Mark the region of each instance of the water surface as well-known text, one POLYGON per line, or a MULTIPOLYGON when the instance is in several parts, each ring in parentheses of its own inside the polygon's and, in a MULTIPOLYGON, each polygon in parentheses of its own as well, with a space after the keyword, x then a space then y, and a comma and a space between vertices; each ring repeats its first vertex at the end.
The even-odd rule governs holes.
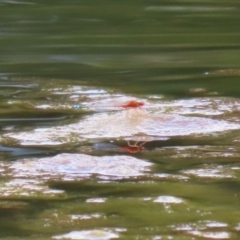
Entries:
POLYGON ((0 44, 1 48, 0 65, 0 170, 1 174, 0 191, 0 238, 5 240, 18 239, 182 239, 238 239, 240 234, 239 189, 240 181, 239 146, 240 121, 239 78, 240 74, 239 57, 239 2, 234 0, 210 1, 99 1, 19 1, 1 0, 0 5, 0 44), (129 100, 145 102, 142 108, 128 109, 121 106, 129 100))

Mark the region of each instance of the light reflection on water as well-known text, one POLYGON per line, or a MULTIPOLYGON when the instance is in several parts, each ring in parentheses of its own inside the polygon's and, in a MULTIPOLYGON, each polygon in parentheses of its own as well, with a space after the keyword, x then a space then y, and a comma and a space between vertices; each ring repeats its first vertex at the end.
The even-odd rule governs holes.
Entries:
POLYGON ((103 0, 77 1, 23 1, 1 0, 0 5, 0 44, 2 49, 0 59, 0 171, 0 239, 115 239, 222 239, 238 239, 240 229, 239 198, 239 140, 239 112, 240 108, 239 93, 239 3, 234 0, 192 2, 188 1, 107 1, 103 0), (131 99, 146 102, 142 109, 126 109, 120 106, 131 99))
MULTIPOLYGON (((165 232, 173 231, 184 237, 193 236, 214 239, 230 239, 234 230, 225 223, 221 225, 217 220, 222 208, 212 210, 207 203, 200 205, 195 202, 194 198, 203 199, 206 189, 198 186, 194 181, 210 181, 216 184, 220 181, 228 180, 237 184, 239 173, 239 165, 236 161, 239 150, 237 143, 238 121, 235 121, 235 116, 239 110, 239 102, 237 98, 200 96, 189 99, 169 99, 162 95, 151 95, 141 96, 127 95, 108 89, 78 85, 72 85, 62 80, 56 87, 55 82, 38 79, 38 87, 32 91, 12 93, 14 97, 5 103, 11 110, 16 107, 27 108, 32 113, 24 118, 14 117, 8 121, 1 121, 4 127, 1 136, 1 141, 10 147, 1 147, 16 160, 12 162, 1 161, 1 174, 4 179, 1 185, 0 198, 5 199, 23 199, 31 202, 31 199, 41 199, 69 201, 73 198, 91 206, 79 209, 71 201, 71 215, 80 217, 69 217, 69 210, 64 210, 62 204, 48 213, 44 223, 39 220, 43 211, 29 226, 28 219, 21 220, 34 230, 34 223, 52 231, 52 237, 56 239, 84 239, 88 238, 97 239, 103 237, 109 239, 121 237, 125 234, 136 235, 128 228, 133 224, 128 220, 137 213, 129 211, 122 225, 119 216, 134 203, 134 209, 142 208, 143 201, 149 206, 143 213, 153 225, 156 219, 164 224, 165 232), (135 109, 124 109, 121 105, 132 99, 146 102, 143 107, 135 109), (53 111, 51 117, 33 118, 33 113, 40 111, 53 111), (65 232, 55 229, 56 221, 68 226, 65 232), (183 212, 190 212, 177 225, 172 225, 172 218, 181 219, 183 212), (23 124, 27 121, 40 123, 48 121, 48 126, 28 125, 23 124), (119 213, 111 214, 107 212, 116 211, 112 201, 119 205, 119 213), (117 222, 114 228, 107 228, 113 218, 117 222), (225 144, 215 144, 219 139, 225 139, 225 144), (54 117, 54 111, 58 114, 62 112, 64 117, 54 117), (189 216, 194 218, 194 222, 188 225, 189 216), (93 229, 89 224, 89 218, 95 224, 93 229), (165 215, 165 224, 158 218, 165 215), (155 216, 157 204, 160 216, 155 216), (79 229, 79 221, 86 227, 79 229), (80 193, 76 191, 79 187, 84 189, 80 193), (127 181, 121 188, 121 181, 127 181), (44 154, 48 156, 51 152, 51 156, 38 157, 44 154), (91 188, 88 192, 85 183, 91 188), (13 141, 17 147, 11 147, 13 141), (28 157, 21 160, 21 155, 28 157), (117 231, 120 226, 124 231, 117 231), (117 190, 111 191, 113 185, 117 190), (28 144, 27 149, 21 147, 28 144), (125 198, 121 195, 126 191, 125 198), (102 213, 95 217, 96 212, 102 213), (55 120, 56 126, 51 126, 55 120), (191 188, 196 188, 193 194, 191 188), (75 113, 74 117, 68 116, 75 113), (30 146, 35 145, 35 150, 30 146), (40 144, 43 149, 38 149, 40 144)), ((142 234, 155 235, 162 238, 164 233, 154 228, 141 230, 142 234)), ((219 198, 219 204, 233 200, 225 195, 219 198)), ((210 186, 219 197, 225 190, 210 186)), ((139 230, 138 223, 145 222, 142 215, 134 225, 139 230)), ((22 211, 30 206, 19 206, 22 211)), ((9 202, 9 207, 18 209, 18 205, 12 206, 9 202)), ((233 204, 231 212, 235 209, 233 204)), ((209 196, 204 201, 209 201, 209 196)), ((200 92, 205 94, 205 90, 200 92)), ((235 226, 239 223, 235 221, 235 226)))

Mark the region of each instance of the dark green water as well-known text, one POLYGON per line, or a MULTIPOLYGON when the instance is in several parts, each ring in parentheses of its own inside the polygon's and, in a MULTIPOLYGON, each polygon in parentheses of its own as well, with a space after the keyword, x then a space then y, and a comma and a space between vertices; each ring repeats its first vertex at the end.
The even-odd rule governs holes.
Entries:
POLYGON ((239 115, 240 111, 240 5, 238 0, 181 1, 133 0, 124 1, 96 0, 20 1, 0 0, 0 174, 0 239, 6 240, 39 239, 175 239, 179 240, 206 239, 239 239, 240 231, 239 191, 240 187, 239 139, 240 127, 239 115), (124 109, 118 106, 131 99, 145 102, 143 109, 124 109), (143 147, 131 146, 137 142, 143 147))

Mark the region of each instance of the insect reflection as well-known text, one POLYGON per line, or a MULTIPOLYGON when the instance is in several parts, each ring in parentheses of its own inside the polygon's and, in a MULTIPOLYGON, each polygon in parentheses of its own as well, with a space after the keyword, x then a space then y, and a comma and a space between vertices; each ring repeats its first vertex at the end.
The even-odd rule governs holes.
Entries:
POLYGON ((127 141, 127 145, 125 146, 119 147, 119 149, 123 150, 130 153, 137 153, 143 150, 145 148, 143 147, 146 143, 146 141, 140 144, 139 145, 139 141, 138 141, 133 144, 130 143, 130 141, 127 141))

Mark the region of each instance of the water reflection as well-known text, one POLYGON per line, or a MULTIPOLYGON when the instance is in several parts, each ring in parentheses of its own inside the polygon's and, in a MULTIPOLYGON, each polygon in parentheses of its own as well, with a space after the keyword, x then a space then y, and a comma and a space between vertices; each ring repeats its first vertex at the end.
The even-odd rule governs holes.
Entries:
POLYGON ((169 12, 167 11, 174 12, 188 12, 186 13, 193 12, 211 12, 209 13, 217 12, 221 12, 232 11, 236 9, 232 7, 214 7, 208 6, 210 7, 204 6, 182 6, 178 5, 180 6, 152 6, 146 7, 145 11, 152 11, 169 12))
POLYGON ((180 1, 101 1, 91 0, 74 1, 24 1, 0 0, 1 11, 0 18, 0 44, 2 48, 0 59, 0 128, 0 181, 0 239, 7 239, 92 239, 102 238, 151 239, 237 239, 240 230, 239 199, 239 124, 239 22, 240 18, 238 2, 234 0, 192 2, 180 1), (123 107, 130 100, 145 102, 141 109, 128 109, 123 107))
POLYGON ((100 157, 82 154, 60 154, 53 157, 36 159, 24 159, 16 162, 9 166, 10 175, 14 177, 40 177, 43 179, 65 178, 74 180, 75 179, 83 179, 84 177, 88 177, 92 175, 98 176, 100 175, 108 177, 110 181, 112 176, 113 179, 129 178, 144 175, 144 171, 145 172, 149 171, 149 168, 152 164, 142 160, 133 157, 121 155, 111 156, 104 156, 100 157))
MULTIPOLYGON (((51 82, 48 88, 41 89, 39 93, 43 97, 51 94, 51 97, 46 100, 46 104, 36 97, 36 92, 33 100, 22 101, 15 100, 9 101, 8 104, 13 107, 17 104, 26 104, 32 109, 48 109, 62 111, 67 111, 83 113, 87 114, 75 123, 70 123, 47 128, 33 128, 32 131, 22 131, 11 133, 5 133, 1 135, 1 141, 5 143, 15 141, 22 145, 48 145, 71 144, 75 142, 80 142, 93 139, 108 139, 141 141, 139 144, 130 144, 129 142, 121 149, 131 152, 139 152, 142 148, 145 142, 160 140, 174 136, 185 136, 190 135, 194 136, 212 134, 216 132, 225 132, 231 130, 239 129, 240 125, 234 122, 236 119, 231 116, 239 110, 239 102, 237 99, 223 98, 195 98, 188 100, 166 100, 150 96, 149 99, 139 99, 129 96, 102 89, 91 88, 84 86, 70 86, 54 87, 51 82), (218 119, 210 119, 216 115, 218 119), (223 118, 230 120, 226 122, 223 118)), ((64 120, 66 117, 58 118, 31 118, 21 119, 15 118, 7 120, 15 122, 33 121, 41 122, 49 120, 64 120)), ((22 98, 33 95, 31 93, 21 93, 22 98)))
POLYGON ((193 223, 195 224, 190 223, 188 224, 177 226, 172 226, 174 230, 181 231, 185 232, 193 236, 204 237, 202 238, 211 239, 230 239, 231 235, 230 234, 227 230, 225 232, 225 229, 229 226, 225 223, 213 221, 200 221, 197 223, 193 223))
POLYGON ((53 236, 54 239, 90 239, 88 240, 93 239, 95 240, 100 239, 114 239, 119 238, 119 235, 115 233, 109 232, 111 231, 99 230, 92 230, 87 231, 73 231, 69 233, 56 236, 53 236))

